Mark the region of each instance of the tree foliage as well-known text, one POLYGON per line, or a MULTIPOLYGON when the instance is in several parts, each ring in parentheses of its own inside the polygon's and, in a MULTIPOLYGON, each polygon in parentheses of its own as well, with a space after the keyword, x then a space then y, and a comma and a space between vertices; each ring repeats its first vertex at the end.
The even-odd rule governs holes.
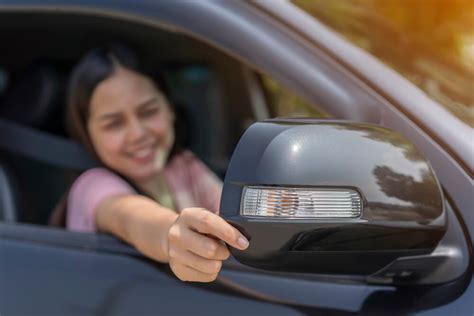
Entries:
POLYGON ((296 4, 357 45, 363 48, 402 74, 470 126, 474 125, 474 1, 470 0, 321 0, 293 0, 296 4))

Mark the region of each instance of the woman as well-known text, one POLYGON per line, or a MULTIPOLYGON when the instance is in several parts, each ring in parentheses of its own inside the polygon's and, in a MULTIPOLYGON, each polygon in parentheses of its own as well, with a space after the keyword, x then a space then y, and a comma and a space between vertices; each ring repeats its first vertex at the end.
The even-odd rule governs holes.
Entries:
POLYGON ((102 163, 104 167, 88 170, 75 181, 68 196, 67 228, 74 230, 111 233, 131 244, 148 257, 161 262, 168 262, 172 270, 179 279, 186 281, 211 282, 217 277, 223 261, 230 256, 226 244, 242 250, 248 247, 248 241, 241 233, 217 215, 222 183, 191 152, 178 149, 175 143, 174 113, 164 94, 157 88, 150 78, 138 71, 133 56, 123 48, 116 48, 95 50, 86 55, 74 69, 69 88, 67 113, 72 135, 84 144, 102 163))

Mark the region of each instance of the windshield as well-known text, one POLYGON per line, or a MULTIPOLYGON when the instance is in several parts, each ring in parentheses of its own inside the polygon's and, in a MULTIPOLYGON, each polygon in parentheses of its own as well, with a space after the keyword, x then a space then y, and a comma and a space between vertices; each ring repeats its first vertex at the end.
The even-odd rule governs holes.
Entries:
POLYGON ((473 20, 474 0, 412 0, 403 2, 398 0, 292 0, 295 4, 342 35, 348 40, 369 52, 397 71, 423 90, 432 98, 444 106, 460 119, 474 128, 474 24, 473 20))

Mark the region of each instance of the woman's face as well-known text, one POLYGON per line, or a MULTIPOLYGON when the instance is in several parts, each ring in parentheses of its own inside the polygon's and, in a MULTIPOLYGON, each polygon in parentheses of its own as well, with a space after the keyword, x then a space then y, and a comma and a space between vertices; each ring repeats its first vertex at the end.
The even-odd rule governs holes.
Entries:
POLYGON ((90 105, 90 113, 87 127, 94 148, 101 161, 107 166, 134 181, 139 182, 148 180, 162 170, 174 141, 174 133, 173 126, 174 116, 165 98, 156 88, 150 79, 134 71, 121 67, 117 67, 112 75, 100 83, 93 92, 90 105))

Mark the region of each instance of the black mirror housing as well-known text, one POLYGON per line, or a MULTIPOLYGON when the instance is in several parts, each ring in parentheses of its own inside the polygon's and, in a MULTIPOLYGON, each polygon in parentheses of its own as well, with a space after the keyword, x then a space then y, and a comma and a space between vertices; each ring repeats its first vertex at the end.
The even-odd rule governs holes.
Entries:
POLYGON ((243 263, 257 268, 295 272, 351 274, 371 275, 400 257, 428 254, 435 248, 446 231, 446 214, 442 191, 433 170, 417 149, 401 134, 376 125, 339 121, 300 119, 275 119, 256 123, 247 129, 236 147, 226 174, 221 201, 221 215, 245 234, 250 240, 250 247, 246 251, 231 250, 236 259, 243 263))

